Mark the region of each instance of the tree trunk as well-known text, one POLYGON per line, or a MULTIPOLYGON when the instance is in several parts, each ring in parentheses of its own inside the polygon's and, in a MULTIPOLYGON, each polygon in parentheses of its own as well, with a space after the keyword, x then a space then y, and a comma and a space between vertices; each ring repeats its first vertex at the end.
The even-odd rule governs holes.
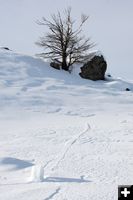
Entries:
POLYGON ((67 57, 66 58, 66 53, 64 53, 62 59, 62 68, 63 70, 68 71, 69 70, 69 66, 68 66, 66 61, 67 57))

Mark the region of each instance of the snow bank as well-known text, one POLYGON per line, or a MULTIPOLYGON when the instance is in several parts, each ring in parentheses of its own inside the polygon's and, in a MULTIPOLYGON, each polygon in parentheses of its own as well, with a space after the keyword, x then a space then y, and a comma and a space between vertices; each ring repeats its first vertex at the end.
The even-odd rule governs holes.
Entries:
MULTIPOLYGON (((49 67, 49 63, 45 62, 41 59, 34 57, 15 53, 12 51, 8 51, 4 49, 0 49, 0 61, 1 59, 0 66, 0 87, 4 87, 21 86, 23 87, 23 90, 27 90, 30 87, 36 87, 42 85, 42 82, 47 79, 54 79, 65 82, 66 84, 89 85, 96 86, 101 84, 101 85, 105 87, 112 88, 124 91, 128 86, 132 91, 133 87, 133 83, 125 81, 119 78, 117 79, 108 78, 108 81, 97 81, 97 83, 96 83, 92 81, 82 79, 79 75, 81 65, 75 65, 74 64, 72 73, 70 74, 64 71, 59 71, 49 67)), ((92 53, 92 54, 101 55, 101 52, 97 51, 93 52, 92 53)))

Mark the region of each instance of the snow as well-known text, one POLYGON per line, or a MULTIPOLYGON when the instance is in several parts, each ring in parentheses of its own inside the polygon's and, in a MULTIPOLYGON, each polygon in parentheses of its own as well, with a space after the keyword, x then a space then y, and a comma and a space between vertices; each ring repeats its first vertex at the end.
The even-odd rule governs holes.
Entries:
POLYGON ((33 166, 31 171, 31 175, 28 180, 30 182, 43 182, 44 180, 44 170, 43 166, 39 165, 34 165, 36 166, 33 166))
POLYGON ((124 80, 119 78, 108 78, 108 81, 91 81, 82 79, 76 74, 78 70, 74 68, 75 72, 71 74, 50 68, 49 64, 38 58, 25 55, 18 54, 12 51, 1 50, 0 51, 0 150, 0 199, 9 200, 42 200, 89 200, 113 200, 117 199, 117 189, 118 185, 128 185, 132 184, 133 176, 133 94, 133 82, 124 80), (132 91, 124 91, 128 87, 132 91))

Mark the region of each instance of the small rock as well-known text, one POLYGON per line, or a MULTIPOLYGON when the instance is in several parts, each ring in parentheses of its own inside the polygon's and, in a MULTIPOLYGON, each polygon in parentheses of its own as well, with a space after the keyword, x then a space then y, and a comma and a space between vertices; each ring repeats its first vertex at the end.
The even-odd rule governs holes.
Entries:
POLYGON ((61 63, 52 62, 51 61, 50 66, 58 70, 60 70, 61 65, 59 64, 61 63))
POLYGON ((0 48, 6 50, 10 51, 11 50, 7 47, 2 47, 0 48))
POLYGON ((124 89, 127 91, 130 91, 130 89, 128 88, 124 89))

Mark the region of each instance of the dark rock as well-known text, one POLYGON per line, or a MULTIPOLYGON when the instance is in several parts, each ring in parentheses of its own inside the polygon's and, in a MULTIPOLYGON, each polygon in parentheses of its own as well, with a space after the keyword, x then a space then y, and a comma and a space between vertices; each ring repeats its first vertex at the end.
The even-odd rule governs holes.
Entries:
POLYGON ((130 91, 130 89, 128 88, 124 89, 127 91, 130 91))
POLYGON ((2 47, 2 49, 6 50, 10 50, 9 51, 11 50, 7 47, 2 47))
POLYGON ((52 62, 51 61, 50 66, 58 70, 60 70, 61 64, 60 63, 52 62))
POLYGON ((81 72, 78 74, 83 78, 92 80, 96 81, 94 80, 104 80, 105 78, 105 73, 107 68, 107 64, 103 56, 102 55, 100 56, 95 55, 91 60, 84 64, 81 68, 81 72))

